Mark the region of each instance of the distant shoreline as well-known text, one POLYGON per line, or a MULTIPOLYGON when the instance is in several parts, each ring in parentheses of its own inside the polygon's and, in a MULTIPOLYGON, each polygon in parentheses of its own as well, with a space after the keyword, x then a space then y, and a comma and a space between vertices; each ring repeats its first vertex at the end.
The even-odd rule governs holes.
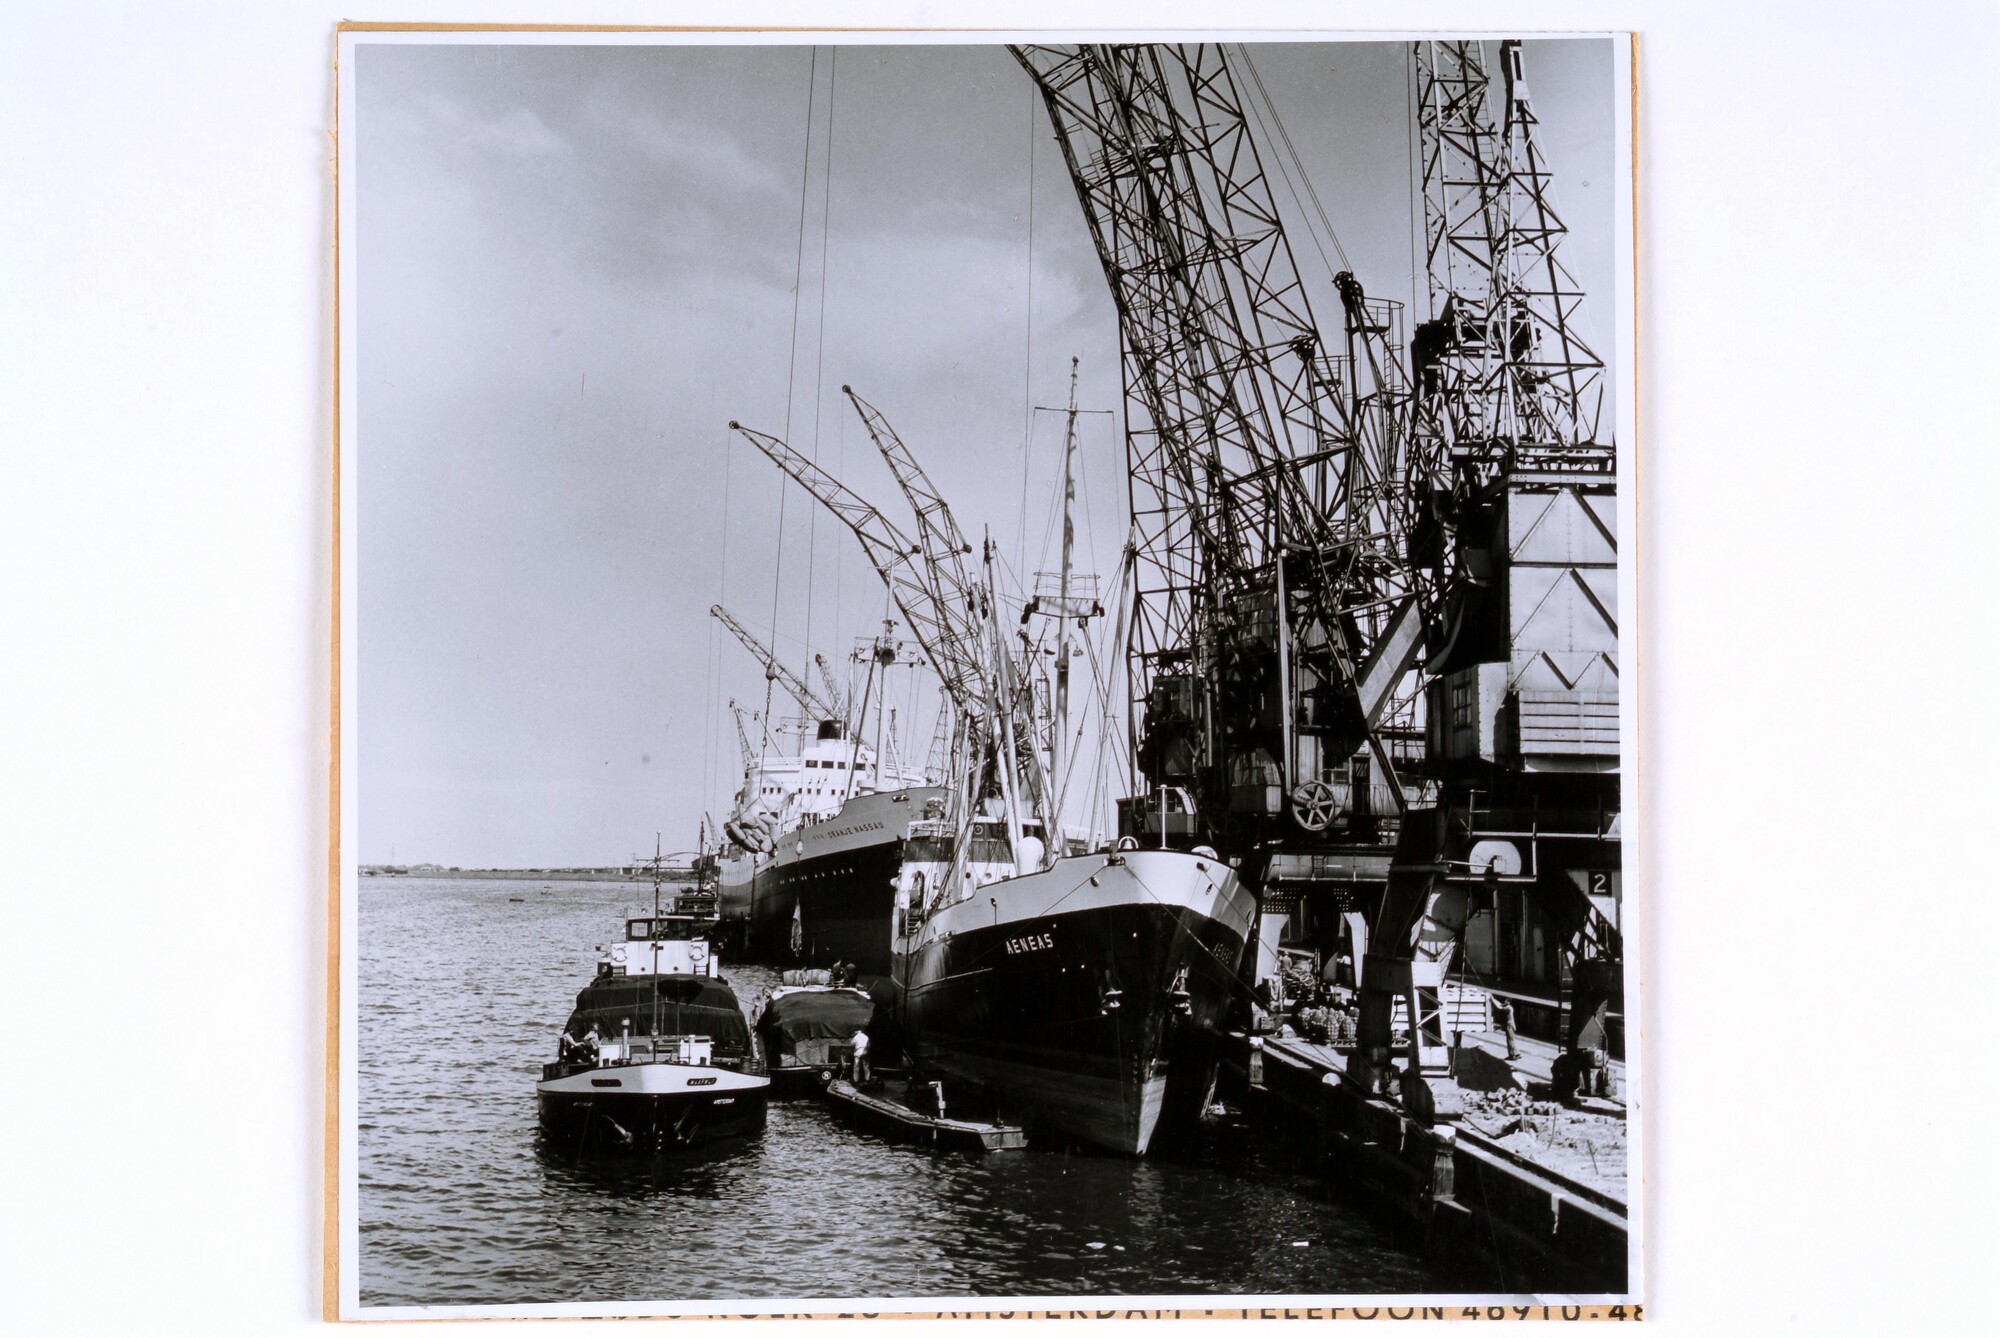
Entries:
MULTIPOLYGON (((365 877, 432 879, 462 879, 540 881, 648 881, 649 873, 642 868, 635 869, 630 867, 498 869, 442 868, 436 866, 360 865, 358 873, 365 877)), ((666 871, 666 882, 689 883, 695 881, 692 871, 670 870, 666 871)))

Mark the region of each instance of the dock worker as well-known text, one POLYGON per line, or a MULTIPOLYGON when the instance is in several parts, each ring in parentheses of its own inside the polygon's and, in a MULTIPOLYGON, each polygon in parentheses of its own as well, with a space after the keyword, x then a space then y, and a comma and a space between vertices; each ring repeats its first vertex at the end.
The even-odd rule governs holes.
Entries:
POLYGON ((1520 1058, 1517 1039, 1515 1016, 1511 1003, 1502 996, 1495 994, 1491 996, 1494 1017, 1502 1032, 1506 1043, 1506 1052, 1508 1060, 1516 1060, 1520 1058))
POLYGON ((873 1076, 868 1058, 870 1039, 864 1030, 857 1029, 852 1038, 853 1054, 853 1081, 858 1086, 866 1082, 873 1076))

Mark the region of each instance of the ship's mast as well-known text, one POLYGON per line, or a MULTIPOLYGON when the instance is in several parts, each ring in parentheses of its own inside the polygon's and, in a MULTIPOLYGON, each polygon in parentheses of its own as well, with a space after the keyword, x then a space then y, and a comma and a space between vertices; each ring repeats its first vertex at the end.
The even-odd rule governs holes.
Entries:
MULTIPOLYGON (((1005 650, 1005 638, 997 624, 997 616, 992 629, 996 671, 992 680, 994 718, 1000 723, 998 776, 1005 810, 1010 853, 1018 871, 1027 872, 1021 865, 1021 848, 1024 831, 1017 788, 1019 759, 1014 730, 1014 687, 1005 650)), ((982 549, 989 618, 997 614, 998 603, 994 590, 993 567, 993 544, 989 534, 983 538, 982 549)), ((966 819, 969 828, 974 815, 968 812, 966 819)))
POLYGON ((892 638, 895 620, 884 618, 883 631, 874 648, 874 667, 883 676, 883 692, 876 708, 873 774, 873 790, 878 794, 887 788, 884 783, 884 727, 886 720, 888 696, 888 670, 896 662, 896 650, 892 638))
POLYGON ((1037 573, 1037 591, 1023 610, 1023 623, 1037 613, 1056 619, 1057 638, 1053 717, 1050 728, 1049 763, 1051 841, 1055 840, 1065 805, 1068 769, 1071 765, 1068 713, 1070 668, 1073 648, 1071 619, 1079 629, 1103 612, 1097 597, 1097 577, 1074 570, 1077 428, 1079 417, 1086 413, 1111 414, 1110 410, 1082 410, 1077 403, 1079 359, 1072 358, 1069 400, 1065 407, 1036 406, 1037 411, 1060 412, 1066 416, 1062 474, 1062 538, 1060 566, 1051 592, 1046 580, 1050 573, 1037 573))
MULTIPOLYGON (((1057 622, 1057 640, 1054 726, 1051 753, 1051 766, 1056 789, 1059 795, 1065 787, 1065 748, 1068 729, 1068 699, 1070 656, 1070 621, 1068 615, 1074 539, 1073 507, 1075 498, 1073 460, 1076 443, 1078 359, 1073 356, 1063 456, 1062 542, 1059 581, 1059 605, 1061 613, 1057 622)), ((1060 840, 1060 831, 1052 830, 1044 835, 1052 842, 1060 840)), ((1050 815, 1059 828, 1062 813, 1058 811, 1050 815)))
MULTIPOLYGON (((653 887, 653 918, 649 926, 648 938, 652 956, 651 969, 655 977, 659 974, 661 894, 664 877, 664 859, 661 843, 662 833, 656 830, 656 847, 654 856, 647 862, 653 887)), ((660 992, 656 987, 653 991, 653 1016, 651 1030, 653 1054, 656 1059, 660 1026, 660 992)))

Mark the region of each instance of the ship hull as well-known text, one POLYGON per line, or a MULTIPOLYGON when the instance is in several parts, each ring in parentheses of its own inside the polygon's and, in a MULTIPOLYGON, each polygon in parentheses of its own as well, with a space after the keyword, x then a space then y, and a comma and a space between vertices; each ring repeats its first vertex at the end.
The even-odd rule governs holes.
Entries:
POLYGON ((940 790, 928 787, 857 797, 831 819, 786 833, 774 855, 759 857, 743 856, 724 864, 721 881, 722 917, 741 926, 746 960, 768 964, 822 967, 845 961, 867 974, 888 974, 892 955, 891 930, 896 880, 901 867, 903 838, 911 819, 921 816, 925 800, 943 795, 940 790))
POLYGON ((1045 872, 994 882, 934 916, 905 946, 897 967, 904 998, 906 1043, 917 1066, 991 1092, 1004 1114, 1037 1130, 1131 1155, 1145 1155, 1158 1139, 1192 1127, 1214 1077, 1219 1041, 1245 991, 1241 970, 1255 904, 1220 862, 1180 853, 1147 851, 1064 859, 1045 872))
POLYGON ((757 1134, 765 1127, 769 1083, 766 1077, 713 1067, 661 1063, 591 1068, 538 1084, 537 1095, 540 1128, 548 1147, 565 1154, 655 1156, 723 1139, 757 1134))

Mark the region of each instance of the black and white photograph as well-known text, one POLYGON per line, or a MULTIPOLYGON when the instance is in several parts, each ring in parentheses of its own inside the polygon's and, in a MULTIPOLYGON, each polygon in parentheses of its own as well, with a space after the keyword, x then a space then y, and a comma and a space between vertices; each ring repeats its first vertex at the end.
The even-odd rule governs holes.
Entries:
POLYGON ((1992 1198, 1982 1141, 1992 749, 1995 439, 1989 402, 2000 8, 1987 0, 1508 0, 562 0, 79 0, 10 10, 0 77, 0 1003, 14 1042, 0 1114, 0 1334, 268 1338, 357 1325, 440 1334, 809 1330, 1241 1332, 1256 1324, 1640 1324, 1668 1334, 1984 1334, 1992 1198))
POLYGON ((1156 1313, 1265 1303, 1628 1306, 1640 1295, 1637 927, 1646 890, 1626 877, 1637 692, 1631 653, 1631 42, 1623 35, 1122 34, 1101 43, 874 35, 422 32, 346 30, 339 48, 340 342, 339 1302, 346 1317, 1022 1309, 1106 1302, 1156 1313))

